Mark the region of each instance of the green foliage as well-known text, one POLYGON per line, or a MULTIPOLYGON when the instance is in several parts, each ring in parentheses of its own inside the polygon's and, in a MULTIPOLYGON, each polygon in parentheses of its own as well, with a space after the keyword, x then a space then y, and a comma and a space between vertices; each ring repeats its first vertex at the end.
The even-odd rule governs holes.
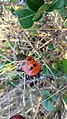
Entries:
POLYGON ((11 6, 5 6, 6 11, 7 10, 10 10, 11 6))
POLYGON ((61 4, 61 1, 60 2, 61 5, 63 6, 60 9, 58 9, 58 11, 63 19, 65 20, 67 18, 67 0, 63 0, 62 2, 63 2, 63 5, 61 4), (64 2, 63 2, 64 1, 64 2))
POLYGON ((50 50, 54 50, 55 49, 52 43, 49 43, 48 46, 49 51, 50 50))
POLYGON ((63 19, 66 20, 67 16, 67 8, 63 7, 62 8, 58 10, 58 11, 63 19))
POLYGON ((13 15, 14 12, 15 11, 13 7, 11 7, 10 10, 13 15))
MULTIPOLYGON (((39 21, 41 18, 43 14, 43 13, 47 13, 52 12, 55 10, 57 10, 57 12, 59 12, 61 16, 64 20, 67 18, 67 7, 66 9, 67 4, 67 0, 52 0, 49 2, 44 2, 44 0, 26 0, 26 3, 23 9, 24 10, 19 9, 16 11, 15 12, 18 16, 18 20, 20 24, 23 28, 28 28, 32 27, 32 26, 34 23, 34 21, 39 21)), ((15 0, 9 0, 10 4, 12 2, 15 2, 15 0)), ((13 12, 14 11, 11 7, 10 11, 15 15, 13 12)))
POLYGON ((26 0, 26 2, 28 6, 32 11, 37 12, 37 11, 40 7, 40 6, 44 4, 44 0, 26 0))
POLYGON ((51 69, 54 75, 58 77, 60 76, 61 71, 55 67, 51 67, 51 69))
POLYGON ((35 14, 34 20, 37 20, 40 16, 42 16, 42 15, 45 12, 46 13, 46 12, 53 12, 54 10, 58 10, 59 13, 61 14, 62 17, 64 18, 63 15, 65 16, 66 13, 66 8, 64 8, 64 0, 52 0, 52 3, 49 2, 45 3, 38 9, 37 13, 35 14), (61 8, 63 8, 61 9, 61 8), (63 10, 62 10, 63 9, 63 10), (63 13, 62 13, 63 12, 63 13))
POLYGON ((15 88, 19 83, 19 80, 20 76, 16 74, 12 73, 10 74, 9 72, 9 76, 11 77, 11 81, 8 76, 7 84, 10 85, 10 86, 15 88))
POLYGON ((11 3, 13 2, 14 4, 15 0, 9 0, 10 4, 11 3))
POLYGON ((64 78, 67 82, 67 74, 64 74, 64 78))
POLYGON ((38 10, 36 13, 34 18, 32 19, 37 20, 39 18, 41 18, 42 14, 47 11, 49 4, 48 3, 44 3, 38 10))
POLYGON ((67 74, 67 59, 62 59, 60 63, 61 70, 65 73, 67 74))
POLYGON ((56 70, 59 68, 57 67, 59 67, 57 62, 53 62, 52 64, 52 68, 56 70))
POLYGON ((20 25, 24 28, 29 28, 33 25, 34 21, 33 22, 34 12, 29 9, 19 9, 15 11, 14 14, 16 14, 18 17, 18 21, 19 19, 20 25))
POLYGON ((64 0, 64 5, 67 6, 67 0, 64 0))
POLYGON ((8 11, 9 9, 14 16, 14 11, 15 11, 13 7, 9 6, 5 6, 6 11, 7 9, 8 11))
POLYGON ((67 19, 64 23, 64 25, 67 29, 67 19))
POLYGON ((47 67, 45 66, 46 65, 42 66, 42 69, 41 74, 44 75, 42 74, 46 75, 50 75, 50 73, 47 67))
POLYGON ((10 80, 9 81, 8 79, 7 84, 14 88, 17 86, 10 80))
POLYGON ((56 96, 53 96, 52 93, 49 92, 49 90, 42 90, 41 89, 40 94, 42 98, 42 101, 41 102, 44 107, 45 108, 49 111, 54 111, 55 109, 54 104, 53 106, 53 101, 55 104, 56 100, 56 96))
POLYGON ((64 6, 64 0, 53 0, 49 7, 48 11, 50 12, 55 10, 56 8, 56 10, 59 9, 64 6))
POLYGON ((10 47, 9 42, 4 42, 4 44, 2 44, 6 47, 4 48, 9 48, 10 50, 10 47))
POLYGON ((9 0, 10 3, 17 4, 21 1, 19 0, 9 0))
POLYGON ((67 94, 66 94, 61 97, 64 99, 65 103, 67 103, 67 94))
POLYGON ((3 51, 0 47, 0 54, 4 53, 3 52, 3 51))

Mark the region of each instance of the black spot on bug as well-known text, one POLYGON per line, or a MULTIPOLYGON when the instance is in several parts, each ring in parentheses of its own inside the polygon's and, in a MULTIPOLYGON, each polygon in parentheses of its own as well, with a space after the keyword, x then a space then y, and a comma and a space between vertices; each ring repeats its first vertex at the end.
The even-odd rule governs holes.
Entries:
POLYGON ((34 69, 33 68, 32 65, 29 69, 30 70, 34 69))
POLYGON ((31 58, 26 59, 29 61, 31 61, 31 58))
POLYGON ((33 64, 34 67, 38 66, 36 65, 38 64, 33 64))

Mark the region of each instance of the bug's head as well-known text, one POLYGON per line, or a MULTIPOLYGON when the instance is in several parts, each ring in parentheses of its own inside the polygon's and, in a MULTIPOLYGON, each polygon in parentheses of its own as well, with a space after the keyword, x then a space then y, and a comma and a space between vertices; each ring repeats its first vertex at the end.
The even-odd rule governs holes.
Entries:
POLYGON ((17 59, 18 60, 16 61, 23 60, 27 57, 22 53, 18 53, 20 54, 16 55, 17 59))

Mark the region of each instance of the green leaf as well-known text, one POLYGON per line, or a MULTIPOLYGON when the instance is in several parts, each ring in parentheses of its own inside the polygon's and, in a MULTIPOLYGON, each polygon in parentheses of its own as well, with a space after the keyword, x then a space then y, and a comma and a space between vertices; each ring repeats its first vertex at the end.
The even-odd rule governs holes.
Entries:
POLYGON ((55 110, 55 109, 52 103, 53 101, 56 102, 56 96, 54 96, 50 97, 52 94, 48 91, 50 90, 42 90, 41 89, 40 94, 42 98, 42 101, 41 102, 44 107, 49 111, 51 111, 55 110), (49 97, 49 100, 48 98, 49 97))
POLYGON ((15 2, 15 0, 9 0, 10 3, 15 2))
POLYGON ((67 94, 65 95, 63 95, 63 100, 64 98, 65 103, 67 103, 67 94))
POLYGON ((55 95, 51 97, 52 101, 56 101, 56 96, 55 95))
POLYGON ((31 31, 33 29, 40 29, 41 27, 41 25, 40 24, 36 24, 32 27, 31 31))
POLYGON ((20 0, 9 0, 10 3, 19 4, 20 2, 20 0))
POLYGON ((64 80, 65 78, 67 82, 67 74, 64 74, 64 80))
POLYGON ((48 11, 50 12, 56 9, 56 10, 59 9, 64 6, 64 0, 53 0, 53 1, 50 5, 48 11))
POLYGON ((41 97, 46 97, 50 96, 50 94, 48 90, 41 90, 40 93, 41 97))
POLYGON ((67 18, 65 22, 64 21, 64 25, 67 29, 67 18))
POLYGON ((64 0, 64 5, 67 6, 67 0, 64 0))
POLYGON ((4 42, 3 44, 6 48, 10 49, 10 47, 9 42, 4 42))
POLYGON ((3 52, 2 48, 0 48, 0 54, 4 53, 3 52))
POLYGON ((15 14, 13 14, 15 10, 14 9, 13 7, 9 6, 5 6, 6 11, 7 10, 10 10, 13 15, 15 14))
POLYGON ((3 58, 1 55, 0 57, 1 61, 3 58))
POLYGON ((13 7, 11 7, 10 10, 13 15, 14 12, 15 11, 13 7))
POLYGON ((5 6, 6 9, 9 10, 11 9, 11 6, 5 6))
POLYGON ((33 24, 34 23, 33 18, 35 14, 34 12, 29 9, 19 9, 15 11, 14 14, 16 14, 18 17, 19 22, 22 27, 25 28, 30 28, 33 24))
POLYGON ((8 62, 7 60, 5 63, 6 66, 6 64, 10 64, 9 60, 8 62))
POLYGON ((7 82, 8 86, 9 84, 10 86, 15 88, 17 86, 10 80, 8 80, 7 82))
POLYGON ((57 62, 53 62, 52 64, 52 68, 56 70, 58 69, 59 65, 57 62))
MULTIPOLYGON (((13 72, 14 73, 10 72, 12 73, 9 73, 10 78, 13 80, 18 79, 18 81, 20 77, 21 78, 19 75, 13 72)), ((22 76, 23 76, 23 75, 22 74, 22 76)))
POLYGON ((67 18, 67 8, 62 7, 62 8, 58 10, 61 16, 64 20, 67 18))
POLYGON ((49 4, 48 3, 44 3, 38 10, 33 19, 36 20, 40 18, 41 18, 42 14, 47 11, 49 4))
MULTIPOLYGON (((41 97, 44 97, 45 99, 52 95, 49 91, 50 90, 41 90, 40 93, 41 97)), ((50 99, 54 101, 56 101, 56 96, 53 96, 48 99, 50 99)))
POLYGON ((54 50, 55 49, 52 43, 49 43, 48 46, 49 51, 50 50, 54 50))
POLYGON ((67 59, 62 59, 61 64, 60 63, 61 69, 62 71, 67 74, 67 59))
MULTIPOLYGON (((42 103, 42 104, 48 111, 52 111, 56 109, 54 107, 51 102, 52 101, 48 101, 48 100, 42 103)), ((43 100, 42 99, 42 101, 43 101, 43 100)))
POLYGON ((32 11, 37 12, 37 11, 40 7, 41 6, 44 4, 44 0, 26 0, 26 2, 29 7, 32 11))
MULTIPOLYGON (((60 76, 60 72, 61 73, 59 69, 54 69, 54 68, 51 67, 51 69, 54 75, 56 76, 60 76)), ((59 68, 59 66, 57 67, 59 68)))
POLYGON ((43 75, 43 74, 47 75, 51 74, 50 73, 47 67, 44 65, 42 68, 41 74, 43 75))

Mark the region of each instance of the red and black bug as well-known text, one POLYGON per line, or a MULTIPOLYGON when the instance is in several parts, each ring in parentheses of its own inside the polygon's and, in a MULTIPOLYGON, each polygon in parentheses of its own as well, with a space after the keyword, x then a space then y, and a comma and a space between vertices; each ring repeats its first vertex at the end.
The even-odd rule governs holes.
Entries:
POLYGON ((19 65, 22 71, 23 69, 24 73, 25 71, 28 76, 33 76, 37 75, 40 71, 41 68, 39 63, 30 56, 26 56, 22 54, 18 54, 20 55, 17 55, 17 60, 19 65))

